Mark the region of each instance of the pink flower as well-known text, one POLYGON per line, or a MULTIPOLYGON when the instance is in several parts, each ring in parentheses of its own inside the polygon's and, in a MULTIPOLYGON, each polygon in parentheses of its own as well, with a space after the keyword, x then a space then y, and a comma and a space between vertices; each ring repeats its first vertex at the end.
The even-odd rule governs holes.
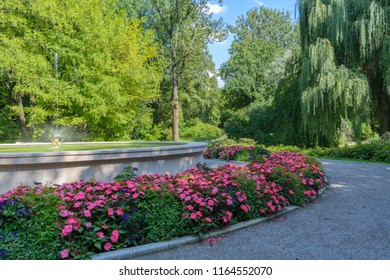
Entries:
POLYGON ((91 217, 91 212, 89 210, 85 210, 84 212, 84 216, 87 217, 91 217))
POLYGON ((97 233, 98 237, 102 239, 104 238, 104 233, 100 231, 98 232, 97 233))
POLYGON ((107 251, 109 251, 111 249, 112 245, 110 242, 108 242, 104 245, 104 249, 107 251))
POLYGON ((197 218, 197 214, 195 213, 191 213, 190 216, 190 218, 195 220, 197 218))
POLYGON ((311 190, 308 190, 304 191, 304 193, 307 197, 308 195, 308 198, 310 198, 312 194, 312 191, 311 190))
POLYGON ((224 211, 225 214, 222 218, 223 222, 227 223, 230 222, 231 219, 233 215, 230 211, 224 211))
POLYGON ((227 199, 226 202, 226 204, 230 206, 230 205, 234 204, 233 203, 231 199, 227 199))
POLYGON ((60 212, 60 216, 63 217, 68 217, 74 214, 73 212, 66 210, 61 210, 60 212))
POLYGON ((92 225, 92 223, 90 222, 86 222, 86 227, 87 229, 91 227, 92 225))
POLYGON ((210 206, 213 206, 215 204, 213 200, 208 200, 207 204, 210 206))
POLYGON ((82 204, 82 202, 78 201, 73 205, 73 208, 79 208, 82 204))
POLYGON ((187 208, 190 212, 191 211, 195 208, 191 205, 188 205, 187 208))
POLYGON ((135 193, 134 195, 133 193, 133 199, 136 199, 139 195, 139 193, 135 193))
POLYGON ((85 199, 85 193, 83 192, 79 192, 75 197, 74 195, 74 200, 81 200, 85 199))
POLYGON ((64 249, 64 250, 60 252, 60 255, 62 259, 64 259, 68 258, 69 254, 68 249, 64 249))
POLYGON ((206 217, 205 220, 206 222, 211 223, 213 221, 208 217, 206 217))
POLYGON ((123 210, 120 208, 118 208, 116 212, 117 215, 119 216, 123 214, 123 210))
POLYGON ((111 216, 115 213, 114 212, 112 208, 109 208, 108 211, 108 215, 111 216))
POLYGON ((117 242, 119 238, 119 232, 118 230, 114 230, 112 233, 111 237, 110 238, 113 243, 117 242))
POLYGON ((103 229, 107 229, 108 227, 105 223, 102 227, 103 229))
POLYGON ((197 216, 202 217, 203 216, 201 212, 199 211, 197 211, 196 214, 197 216))
POLYGON ((275 211, 275 207, 273 206, 272 201, 268 202, 267 203, 267 204, 271 211, 274 212, 275 211))
POLYGON ((65 225, 65 226, 61 233, 61 236, 65 236, 72 232, 73 228, 73 226, 71 225, 65 225))
POLYGON ((294 195, 294 191, 292 190, 287 191, 292 195, 294 195))
POLYGON ((70 217, 66 219, 66 223, 69 224, 76 224, 78 221, 76 217, 70 217))
POLYGON ((239 207, 246 213, 250 211, 250 205, 243 204, 239 207))

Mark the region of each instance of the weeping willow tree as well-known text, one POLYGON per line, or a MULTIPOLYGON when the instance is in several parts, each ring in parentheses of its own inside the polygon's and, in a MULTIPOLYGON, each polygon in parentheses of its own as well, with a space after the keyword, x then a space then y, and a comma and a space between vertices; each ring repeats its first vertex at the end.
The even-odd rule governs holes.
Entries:
POLYGON ((355 132, 359 136, 361 124, 369 119, 373 129, 380 133, 390 130, 390 30, 389 26, 390 16, 390 2, 386 0, 299 0, 302 53, 302 71, 300 84, 302 95, 302 110, 305 129, 309 145, 320 145, 327 146, 336 144, 341 125, 346 120, 350 121, 355 132))

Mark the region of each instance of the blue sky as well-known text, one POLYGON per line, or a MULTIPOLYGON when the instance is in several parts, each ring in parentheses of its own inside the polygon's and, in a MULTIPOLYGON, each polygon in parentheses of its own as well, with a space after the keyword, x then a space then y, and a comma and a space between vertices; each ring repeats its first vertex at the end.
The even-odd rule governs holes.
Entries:
MULTIPOLYGON (((211 1, 210 7, 210 13, 212 10, 214 18, 223 18, 224 22, 232 25, 236 23, 237 18, 241 15, 245 15, 249 9, 256 7, 263 6, 270 8, 274 8, 289 11, 294 15, 295 6, 296 0, 224 0, 222 6, 218 5, 218 1, 211 1)), ((229 57, 228 49, 229 49, 231 43, 232 37, 229 37, 226 41, 219 43, 210 44, 209 46, 210 52, 216 65, 216 69, 218 70, 223 62, 227 61, 229 57)))

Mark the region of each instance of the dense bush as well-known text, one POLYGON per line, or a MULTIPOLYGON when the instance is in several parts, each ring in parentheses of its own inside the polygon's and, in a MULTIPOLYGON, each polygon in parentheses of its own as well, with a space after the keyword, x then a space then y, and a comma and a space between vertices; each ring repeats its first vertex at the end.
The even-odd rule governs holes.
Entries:
POLYGON ((197 141, 199 141, 218 138, 218 137, 222 136, 223 132, 220 128, 214 125, 205 123, 203 122, 199 119, 196 119, 189 123, 187 127, 184 127, 183 132, 182 130, 181 137, 184 139, 193 139, 197 141))
MULTIPOLYGON (((321 158, 349 159, 374 161, 390 163, 390 141, 385 139, 365 143, 353 145, 347 145, 336 147, 331 147, 325 148, 321 147, 311 148, 304 148, 296 146, 291 146, 281 145, 261 147, 261 149, 265 149, 272 153, 283 152, 281 151, 298 152, 312 157, 321 158)), ((209 143, 208 149, 205 153, 205 158, 218 158, 229 159, 226 156, 222 157, 223 153, 219 156, 219 152, 228 147, 241 146, 247 146, 250 142, 250 146, 259 147, 254 140, 246 139, 242 139, 234 140, 225 136, 214 140, 209 143)), ((251 157, 242 153, 241 155, 237 154, 235 158, 229 160, 238 160, 249 161, 251 157)))
POLYGON ((342 158, 347 159, 366 160, 384 162, 390 162, 390 141, 375 141, 375 142, 360 144, 351 146, 347 146, 328 148, 316 148, 308 149, 303 152, 311 156, 318 157, 342 158))
POLYGON ((241 221, 274 214, 291 204, 302 205, 323 186, 323 174, 319 163, 301 154, 285 152, 265 155, 259 150, 262 160, 245 166, 227 165, 212 169, 202 167, 190 169, 175 176, 167 174, 163 175, 158 174, 135 176, 132 168, 124 170, 131 177, 117 182, 106 182, 81 181, 62 185, 56 189, 41 186, 33 188, 21 187, 0 196, 0 258, 9 259, 85 259, 94 254, 152 242, 167 240, 188 234, 202 232, 227 226, 241 221))
POLYGON ((19 259, 58 259, 58 254, 61 244, 57 225, 59 213, 57 208, 60 202, 60 198, 53 194, 54 188, 41 186, 34 188, 25 186, 21 186, 1 196, 0 197, 0 258, 19 259), (12 250, 7 250, 7 248, 12 248, 12 250))
POLYGON ((257 146, 240 146, 235 145, 231 146, 227 146, 211 147, 207 149, 204 153, 204 157, 207 159, 215 158, 230 161, 262 161, 262 156, 269 154, 267 150, 261 147, 257 146))

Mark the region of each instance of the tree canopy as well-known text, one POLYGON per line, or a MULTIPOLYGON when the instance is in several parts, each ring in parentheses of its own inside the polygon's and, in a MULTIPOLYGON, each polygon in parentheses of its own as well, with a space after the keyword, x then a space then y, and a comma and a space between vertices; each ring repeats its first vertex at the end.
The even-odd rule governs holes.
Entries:
POLYGON ((53 132, 53 125, 71 128, 72 134, 87 135, 91 139, 125 139, 137 125, 137 121, 151 115, 147 108, 147 103, 157 96, 161 72, 156 59, 158 52, 157 46, 152 42, 152 33, 143 31, 140 21, 129 20, 124 12, 118 9, 109 1, 99 0, 67 1, 57 0, 42 1, 4 0, 0 4, 0 91, 3 119, 19 120, 8 125, 3 121, 1 127, 7 130, 7 126, 20 127, 21 135, 12 140, 32 141, 53 132), (53 62, 55 53, 59 58, 59 73, 57 84, 53 62), (59 113, 56 117, 56 91, 59 91, 59 113))
POLYGON ((309 145, 335 145, 343 119, 351 122, 356 134, 359 135, 361 124, 369 118, 372 126, 377 132, 382 133, 389 130, 390 112, 389 70, 390 64, 390 30, 389 26, 390 14, 390 3, 386 0, 300 0, 300 24, 303 59, 302 64, 301 84, 303 113, 309 145))

